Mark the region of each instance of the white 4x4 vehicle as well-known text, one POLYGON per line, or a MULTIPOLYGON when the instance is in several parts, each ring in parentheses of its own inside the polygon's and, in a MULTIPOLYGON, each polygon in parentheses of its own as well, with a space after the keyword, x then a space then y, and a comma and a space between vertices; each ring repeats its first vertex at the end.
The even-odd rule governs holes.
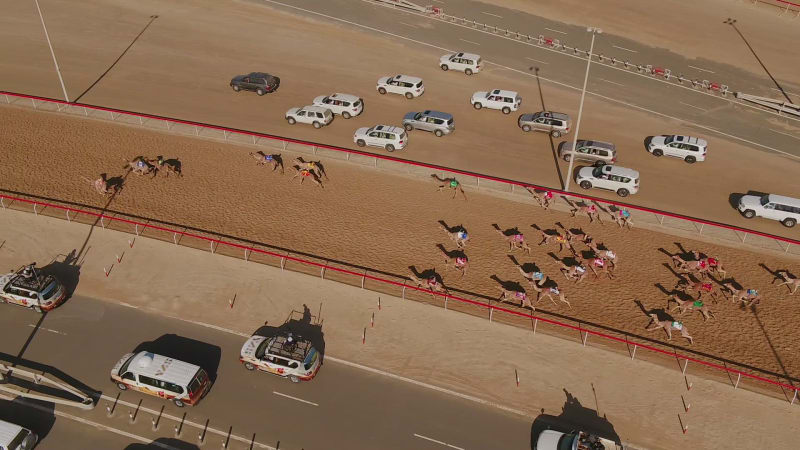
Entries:
POLYGON ((482 61, 480 55, 460 52, 443 55, 440 59, 440 68, 445 71, 452 69, 462 71, 467 75, 480 72, 482 61))
POLYGON ((318 129, 329 124, 333 119, 333 114, 330 109, 317 106, 304 106, 306 107, 299 108, 295 107, 288 110, 285 117, 289 124, 292 125, 299 122, 313 125, 313 127, 318 129))
POLYGON ((407 134, 403 128, 386 125, 378 125, 370 128, 364 127, 357 129, 354 135, 354 141, 358 146, 363 147, 367 145, 370 146, 385 148, 387 151, 392 152, 397 149, 403 149, 407 144, 407 134))
POLYGON ((321 363, 318 352, 309 340, 290 332, 271 337, 256 335, 251 336, 244 344, 240 353, 240 360, 248 370, 258 370, 290 379, 292 382, 307 381, 312 379, 317 373, 321 363))
POLYGON ((752 218, 758 216, 780 221, 785 227, 794 227, 800 219, 800 200, 789 197, 770 194, 761 196, 747 195, 743 195, 739 201, 738 208, 741 214, 746 218, 752 218))
POLYGON ((625 168, 613 165, 603 165, 598 167, 584 167, 580 169, 576 177, 576 182, 584 189, 599 188, 613 191, 622 197, 637 193, 639 188, 639 172, 635 170, 625 168))
POLYGON ((508 114, 513 111, 517 111, 521 104, 521 98, 517 92, 496 89, 490 92, 479 91, 474 93, 471 99, 471 103, 475 109, 480 109, 484 107, 492 109, 501 110, 504 114, 508 114))
POLYGON ((691 164, 697 161, 704 161, 707 153, 707 142, 703 139, 693 137, 677 135, 662 135, 652 137, 647 149, 649 152, 658 157, 663 155, 675 157, 682 159, 691 164))
POLYGON ((345 119, 360 115, 363 110, 363 100, 360 98, 354 95, 339 93, 335 93, 328 96, 318 96, 313 101, 314 105, 330 109, 332 113, 341 115, 345 119))
POLYGON ((45 275, 35 268, 36 263, 32 263, 13 272, 0 276, 0 303, 6 302, 33 309, 38 312, 49 311, 58 306, 66 298, 66 291, 63 285, 52 275, 45 275))
POLYGON ((424 93, 424 86, 421 78, 404 75, 397 75, 390 77, 383 77, 378 80, 377 85, 377 89, 380 94, 392 93, 404 95, 406 98, 411 99, 418 97, 424 93))

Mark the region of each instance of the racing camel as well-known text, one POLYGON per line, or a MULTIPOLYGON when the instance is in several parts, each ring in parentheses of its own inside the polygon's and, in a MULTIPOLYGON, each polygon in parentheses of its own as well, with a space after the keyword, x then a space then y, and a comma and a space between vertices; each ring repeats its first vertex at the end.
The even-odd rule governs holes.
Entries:
POLYGON ((573 266, 568 266, 562 262, 560 264, 560 270, 565 277, 569 280, 575 281, 576 284, 583 280, 588 274, 587 268, 580 264, 573 266))
POLYGON ((437 278, 435 274, 431 276, 424 280, 422 280, 416 276, 413 272, 409 272, 409 278, 418 288, 422 288, 430 291, 435 300, 436 293, 447 295, 449 295, 449 291, 445 287, 437 278))
POLYGON ((566 247, 572 254, 576 254, 576 250, 575 250, 567 236, 560 233, 552 234, 547 233, 546 230, 540 230, 540 232, 542 239, 538 245, 540 246, 554 242, 559 245, 559 255, 566 247))
POLYGON ((674 267, 684 273, 694 273, 703 278, 707 277, 709 273, 709 264, 703 260, 697 261, 699 260, 688 261, 684 260, 680 255, 673 255, 671 258, 674 267))
POLYGON ((667 308, 673 301, 677 304, 670 312, 680 309, 680 315, 683 316, 687 311, 691 311, 696 308, 701 312, 704 322, 711 318, 715 318, 713 313, 706 304, 700 300, 696 300, 692 299, 688 300, 682 300, 676 295, 671 295, 667 302, 667 308))
POLYGON ((320 161, 307 161, 300 157, 296 157, 292 163, 292 167, 296 166, 302 169, 303 168, 311 171, 315 173, 319 179, 325 178, 325 180, 329 180, 329 179, 320 161))
POLYGON ((537 294, 537 298, 536 305, 544 297, 548 297, 553 304, 557 306, 557 304, 554 299, 554 294, 562 302, 567 304, 571 310, 571 305, 569 301, 566 300, 564 292, 558 288, 558 286, 554 283, 554 285, 546 288, 537 294))
POLYGON ((465 201, 467 200, 466 195, 460 183, 454 177, 450 178, 441 178, 436 174, 432 174, 431 177, 441 183, 438 187, 438 192, 442 192, 445 188, 453 190, 453 199, 456 197, 457 193, 461 193, 465 201))
POLYGON ((497 231, 506 241, 509 245, 509 248, 508 252, 512 252, 516 249, 521 249, 525 251, 530 255, 531 253, 531 247, 527 243, 523 234, 518 232, 514 234, 507 235, 495 225, 497 231))
POLYGON ((773 279, 772 283, 778 280, 783 280, 783 282, 779 283, 778 286, 787 285, 790 291, 790 295, 796 292, 800 286, 800 278, 796 278, 792 276, 789 272, 785 271, 779 271, 775 273, 775 279, 773 279))
POLYGON ((600 217, 599 209, 593 204, 588 205, 578 206, 571 210, 571 217, 575 217, 579 213, 587 215, 591 223, 596 219, 598 222, 603 223, 600 217))
POLYGON ((122 169, 129 169, 130 171, 139 175, 146 175, 152 173, 153 178, 157 175, 158 167, 142 156, 138 156, 132 160, 126 162, 122 169))
POLYGON ((105 196, 118 193, 122 187, 118 184, 113 184, 107 179, 107 175, 104 173, 100 175, 100 178, 93 180, 83 177, 84 180, 93 186, 98 193, 105 196))
POLYGON ((440 246, 440 250, 445 259, 445 263, 446 267, 450 268, 451 267, 460 272, 462 277, 466 274, 468 269, 469 265, 468 257, 464 254, 457 256, 450 256, 443 246, 440 246))
POLYGON ((306 178, 308 178, 315 184, 319 187, 325 189, 321 181, 315 172, 311 171, 307 169, 299 169, 296 174, 292 177, 290 181, 300 176, 300 184, 302 185, 306 178))
POLYGON ((537 292, 542 292, 541 287, 546 283, 547 277, 541 272, 535 271, 529 272, 525 272, 522 267, 518 265, 518 269, 523 277, 528 281, 531 288, 537 292))
POLYGON ((653 313, 649 314, 651 321, 645 329, 648 331, 653 331, 663 327, 668 337, 668 341, 672 339, 672 330, 680 331, 682 336, 683 337, 689 340, 690 345, 693 344, 693 338, 689 335, 688 330, 683 324, 683 322, 667 320, 659 321, 657 315, 653 313))
POLYGON ((598 244, 590 241, 587 245, 589 249, 591 249, 597 257, 601 258, 609 262, 612 266, 612 268, 616 268, 618 261, 617 254, 611 250, 607 249, 600 250, 599 247, 603 243, 598 244))
POLYGON ((744 306, 751 306, 755 304, 759 304, 762 298, 757 289, 737 289, 730 283, 723 283, 723 287, 731 294, 731 301, 735 303, 739 301, 746 304, 744 306))
POLYGON ((631 213, 626 209, 618 209, 618 210, 611 212, 611 220, 619 226, 619 227, 624 229, 626 226, 630 231, 633 225, 631 213))
POLYGON ((594 275, 596 279, 599 279, 599 273, 602 273, 606 275, 611 279, 615 278, 613 271, 614 266, 610 263, 607 263, 605 259, 598 257, 597 257, 584 260, 587 267, 591 270, 594 275))
POLYGON ((712 299, 713 303, 717 303, 720 293, 715 288, 712 283, 705 283, 701 281, 694 282, 690 282, 684 278, 681 278, 676 285, 676 289, 683 289, 684 293, 688 294, 696 291, 698 294, 697 300, 700 300, 703 294, 708 294, 712 299))
POLYGON ((554 196, 552 192, 548 190, 542 191, 537 191, 530 187, 526 187, 526 190, 533 196, 536 201, 544 210, 548 210, 553 201, 554 196))
POLYGON ((458 229, 458 231, 452 232, 447 229, 444 225, 440 225, 439 228, 447 233, 448 237, 461 249, 465 248, 467 243, 469 240, 469 236, 467 232, 462 228, 458 229))
POLYGON ((501 286, 496 286, 501 292, 501 294, 497 300, 504 301, 509 299, 514 300, 520 300, 520 308, 528 307, 535 311, 534 305, 532 304, 525 291, 521 291, 511 290, 506 289, 501 286))
POLYGON ((280 168, 281 175, 285 173, 283 164, 281 154, 267 154, 262 151, 256 152, 250 152, 249 154, 252 158, 256 160, 258 166, 270 166, 273 172, 280 168))
POLYGON ((177 158, 173 159, 165 159, 160 155, 155 159, 148 160, 149 163, 155 166, 158 172, 163 170, 167 178, 171 173, 179 177, 182 177, 182 165, 181 161, 177 158))
POLYGON ((570 243, 574 245, 575 242, 580 242, 588 246, 591 241, 592 243, 593 238, 587 234, 581 229, 576 232, 564 227, 559 223, 557 224, 564 230, 565 236, 570 243))

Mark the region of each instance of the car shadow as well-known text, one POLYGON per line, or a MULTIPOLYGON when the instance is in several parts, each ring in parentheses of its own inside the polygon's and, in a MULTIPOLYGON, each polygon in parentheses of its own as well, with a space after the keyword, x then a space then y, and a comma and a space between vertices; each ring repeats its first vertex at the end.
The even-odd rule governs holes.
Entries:
POLYGON ((206 371, 212 383, 215 382, 221 357, 221 348, 215 345, 173 334, 164 334, 155 340, 141 343, 134 350, 134 354, 143 351, 149 352, 199 366, 206 371))
POLYGON ((536 442, 540 434, 546 430, 550 430, 568 433, 575 431, 581 431, 611 440, 621 446, 621 439, 612 424, 605 415, 600 416, 596 410, 583 406, 580 401, 565 389, 562 389, 566 396, 566 400, 559 415, 545 414, 544 409, 541 410, 541 414, 535 418, 531 426, 530 449, 536 449, 536 442))
POLYGON ((184 450, 200 450, 200 447, 194 444, 181 440, 173 438, 159 438, 149 444, 139 443, 134 443, 125 447, 124 450, 161 450, 165 449, 184 450))
POLYGON ((743 196, 747 195, 751 195, 761 197, 769 194, 762 192, 750 190, 745 193, 731 193, 728 198, 730 206, 734 209, 738 211, 738 206, 740 201, 743 196))
POLYGON ((65 287, 65 302, 70 299, 77 287, 80 277, 81 267, 77 261, 77 249, 73 249, 68 255, 59 255, 47 265, 41 268, 42 273, 53 275, 65 287))
POLYGON ((35 433, 38 437, 40 442, 46 438, 53 426, 55 422, 54 404, 35 400, 18 398, 12 401, 0 399, 0 420, 12 423, 28 429, 35 433))

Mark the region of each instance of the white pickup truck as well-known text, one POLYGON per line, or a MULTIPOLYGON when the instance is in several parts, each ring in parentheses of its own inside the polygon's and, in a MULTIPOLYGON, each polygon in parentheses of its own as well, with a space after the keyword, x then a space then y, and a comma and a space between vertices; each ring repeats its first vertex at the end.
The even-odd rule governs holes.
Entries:
POLYGON ((613 441, 580 431, 575 431, 568 433, 564 433, 552 430, 545 430, 540 433, 536 445, 536 450, 622 450, 622 447, 617 444, 613 441))

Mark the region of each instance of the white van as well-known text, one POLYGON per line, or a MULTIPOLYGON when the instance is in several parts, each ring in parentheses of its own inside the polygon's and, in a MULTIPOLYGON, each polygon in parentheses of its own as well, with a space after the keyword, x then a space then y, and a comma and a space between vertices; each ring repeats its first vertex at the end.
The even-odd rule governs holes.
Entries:
POLYGON ((111 379, 122 390, 133 389, 148 394, 169 400, 179 407, 196 404, 209 390, 211 383, 207 373, 199 366, 149 352, 142 351, 138 353, 128 353, 119 360, 111 371, 111 379))
POLYGON ((745 195, 739 200, 738 209, 745 218, 751 218, 758 216, 779 221, 786 227, 794 227, 800 219, 800 200, 789 197, 771 194, 768 194, 760 197, 753 195, 745 195))
POLYGON ((34 448, 38 440, 37 435, 30 430, 14 424, 0 420, 0 450, 29 450, 34 448))

